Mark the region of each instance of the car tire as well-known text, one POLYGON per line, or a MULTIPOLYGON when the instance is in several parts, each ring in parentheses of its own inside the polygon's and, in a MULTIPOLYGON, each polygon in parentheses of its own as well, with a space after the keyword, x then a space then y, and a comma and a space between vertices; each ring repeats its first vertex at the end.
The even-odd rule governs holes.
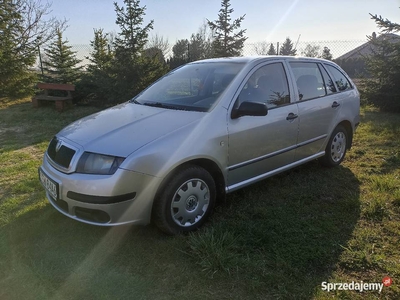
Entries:
POLYGON ((334 130, 329 140, 325 150, 325 156, 320 159, 321 164, 327 167, 333 167, 339 165, 343 160, 346 154, 348 139, 348 134, 346 129, 342 125, 338 125, 334 130))
POLYGON ((153 221, 158 228, 165 233, 172 235, 197 230, 206 220, 210 215, 214 207, 216 198, 216 185, 212 176, 204 169, 198 166, 185 166, 173 174, 166 181, 155 200, 153 207, 153 221))

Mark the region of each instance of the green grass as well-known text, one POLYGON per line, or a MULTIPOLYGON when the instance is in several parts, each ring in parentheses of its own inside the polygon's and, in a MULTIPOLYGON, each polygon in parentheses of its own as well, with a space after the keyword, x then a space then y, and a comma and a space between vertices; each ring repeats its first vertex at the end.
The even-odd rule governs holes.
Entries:
POLYGON ((0 299, 333 299, 400 299, 400 115, 379 112, 371 108, 363 108, 361 124, 356 133, 353 147, 342 166, 331 169, 322 168, 317 162, 313 162, 228 195, 226 201, 219 203, 211 219, 200 231, 185 236, 167 237, 152 226, 102 228, 76 222, 58 213, 47 201, 37 178, 37 167, 52 136, 68 123, 97 110, 89 107, 76 107, 59 114, 51 106, 33 109, 28 100, 10 101, 2 100, 0 108, 0 299), (384 276, 390 276, 394 282, 391 287, 385 287, 382 293, 345 291, 327 292, 321 290, 321 282, 381 282, 384 276))

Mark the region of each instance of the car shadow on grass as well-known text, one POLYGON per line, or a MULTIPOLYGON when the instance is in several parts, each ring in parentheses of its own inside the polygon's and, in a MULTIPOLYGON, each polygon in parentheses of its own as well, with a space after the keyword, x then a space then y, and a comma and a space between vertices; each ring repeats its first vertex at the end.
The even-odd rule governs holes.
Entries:
POLYGON ((260 299, 279 298, 295 298, 310 299, 321 286, 322 281, 328 281, 343 250, 349 240, 360 216, 360 183, 349 168, 341 166, 334 168, 323 168, 316 161, 260 182, 254 185, 228 195, 226 201, 218 206, 211 222, 206 229, 192 236, 190 240, 191 252, 201 265, 211 273, 225 273, 230 275, 248 294, 260 299))
POLYGON ((126 299, 169 299, 177 297, 184 299, 254 299, 287 298, 310 299, 321 286, 321 282, 328 281, 343 250, 351 236, 360 214, 359 182, 347 167, 321 168, 317 162, 308 164, 260 182, 244 189, 228 195, 226 201, 219 204, 211 220, 196 233, 174 237, 165 236, 152 226, 122 226, 110 228, 93 226, 74 221, 57 212, 35 188, 33 192, 35 198, 28 204, 33 207, 25 212, 19 211, 17 216, 0 228, 0 298, 13 299, 29 298, 52 299, 96 299, 103 298, 126 299))

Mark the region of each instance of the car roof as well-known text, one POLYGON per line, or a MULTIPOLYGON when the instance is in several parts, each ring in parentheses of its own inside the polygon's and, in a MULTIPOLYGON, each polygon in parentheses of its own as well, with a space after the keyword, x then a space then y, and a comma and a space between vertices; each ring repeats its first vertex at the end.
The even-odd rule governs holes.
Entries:
POLYGON ((330 61, 320 58, 303 57, 297 56, 293 56, 271 55, 266 55, 264 56, 252 56, 234 57, 230 57, 216 58, 206 59, 192 62, 189 64, 208 63, 226 62, 241 63, 248 63, 260 61, 277 60, 288 60, 293 61, 300 60, 319 61, 330 62, 330 61))

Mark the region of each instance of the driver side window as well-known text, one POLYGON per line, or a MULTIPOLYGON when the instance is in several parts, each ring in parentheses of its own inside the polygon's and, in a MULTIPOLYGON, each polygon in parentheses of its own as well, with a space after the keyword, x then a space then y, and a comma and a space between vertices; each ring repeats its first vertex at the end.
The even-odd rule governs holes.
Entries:
POLYGON ((249 79, 242 90, 239 96, 239 104, 246 101, 249 102, 258 102, 266 104, 269 110, 270 109, 290 103, 290 97, 288 84, 285 71, 282 63, 273 63, 262 67, 255 72, 249 79))

